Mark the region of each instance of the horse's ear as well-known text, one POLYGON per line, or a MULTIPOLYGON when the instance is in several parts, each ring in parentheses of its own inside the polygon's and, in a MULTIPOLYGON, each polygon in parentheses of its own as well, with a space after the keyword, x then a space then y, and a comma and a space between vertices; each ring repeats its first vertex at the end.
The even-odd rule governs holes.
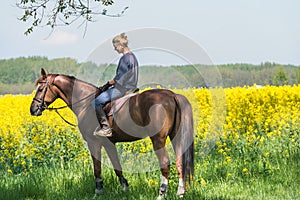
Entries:
POLYGON ((46 73, 44 69, 42 67, 41 69, 41 76, 42 74, 43 78, 46 78, 46 73))

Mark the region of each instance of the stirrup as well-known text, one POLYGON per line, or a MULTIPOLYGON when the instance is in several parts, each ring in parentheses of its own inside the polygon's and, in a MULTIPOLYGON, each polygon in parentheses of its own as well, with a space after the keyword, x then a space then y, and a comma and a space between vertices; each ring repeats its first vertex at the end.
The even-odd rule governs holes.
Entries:
POLYGON ((112 132, 111 128, 108 128, 104 129, 99 126, 98 126, 94 132, 93 135, 103 137, 112 137, 112 132))

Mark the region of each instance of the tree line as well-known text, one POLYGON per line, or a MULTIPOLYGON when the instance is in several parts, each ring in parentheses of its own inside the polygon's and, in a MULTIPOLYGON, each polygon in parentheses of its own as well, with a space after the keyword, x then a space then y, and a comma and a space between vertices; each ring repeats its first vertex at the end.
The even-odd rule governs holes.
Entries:
MULTIPOLYGON (((139 69, 139 87, 141 88, 161 86, 169 88, 206 87, 211 87, 210 76, 214 76, 217 72, 220 80, 212 86, 229 87, 260 85, 292 85, 300 83, 300 67, 292 65, 285 65, 269 62, 265 62, 257 65, 240 63, 210 66, 198 65, 162 66, 141 66, 139 69), (205 73, 210 70, 213 74, 205 73)), ((49 59, 46 57, 34 56, 36 57, 21 57, 17 58, 0 60, 0 94, 5 94, 7 93, 16 94, 20 93, 25 94, 31 93, 34 89, 34 82, 40 75, 40 68, 45 68, 48 73, 54 73, 72 75, 87 82, 97 85, 101 85, 113 78, 117 66, 114 64, 103 64, 99 65, 89 62, 79 63, 76 59, 69 58, 49 59)))

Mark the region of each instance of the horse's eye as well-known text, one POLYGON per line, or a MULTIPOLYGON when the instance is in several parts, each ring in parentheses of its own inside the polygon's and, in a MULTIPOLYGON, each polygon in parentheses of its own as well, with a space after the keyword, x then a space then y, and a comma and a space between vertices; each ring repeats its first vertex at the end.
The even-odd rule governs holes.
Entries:
POLYGON ((44 86, 42 85, 38 85, 37 88, 38 93, 39 92, 43 91, 44 86))

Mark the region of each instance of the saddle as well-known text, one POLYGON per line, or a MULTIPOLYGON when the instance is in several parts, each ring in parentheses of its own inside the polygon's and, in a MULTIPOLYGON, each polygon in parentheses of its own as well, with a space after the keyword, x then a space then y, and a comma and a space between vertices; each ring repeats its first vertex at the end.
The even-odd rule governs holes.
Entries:
POLYGON ((128 101, 130 97, 137 95, 139 90, 140 89, 136 88, 127 92, 126 92, 125 96, 122 97, 112 101, 108 102, 104 105, 103 109, 106 114, 107 117, 111 116, 115 113, 119 111, 124 104, 128 101))

